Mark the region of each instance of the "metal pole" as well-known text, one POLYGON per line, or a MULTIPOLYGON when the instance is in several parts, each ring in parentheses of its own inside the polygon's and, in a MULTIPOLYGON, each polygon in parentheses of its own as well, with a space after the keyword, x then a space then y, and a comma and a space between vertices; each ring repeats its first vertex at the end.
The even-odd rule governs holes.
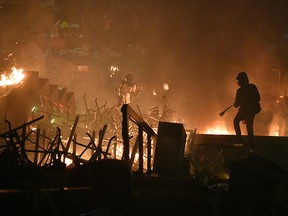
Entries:
POLYGON ((151 172, 151 140, 152 138, 150 134, 148 132, 147 137, 148 137, 147 146, 147 172, 150 176, 151 172))
POLYGON ((34 160, 34 164, 38 165, 36 164, 38 164, 38 160, 39 152, 38 154, 39 149, 40 139, 40 128, 38 127, 36 131, 36 138, 35 149, 34 160))
POLYGON ((74 135, 76 129, 79 119, 79 115, 77 115, 72 128, 69 138, 67 142, 67 145, 65 149, 66 153, 68 153, 70 146, 70 144, 74 135))
POLYGON ((123 156, 123 160, 129 163, 129 142, 128 125, 128 111, 127 113, 128 105, 126 104, 124 104, 121 109, 122 113, 123 113, 122 126, 122 134, 124 149, 123 156))
POLYGON ((138 127, 139 145, 139 161, 138 159, 139 163, 139 173, 142 174, 143 174, 143 131, 142 127, 138 127))
POLYGON ((92 132, 92 140, 89 142, 93 142, 94 144, 92 148, 91 149, 91 158, 96 150, 95 148, 94 150, 95 144, 96 133, 94 129, 92 132))

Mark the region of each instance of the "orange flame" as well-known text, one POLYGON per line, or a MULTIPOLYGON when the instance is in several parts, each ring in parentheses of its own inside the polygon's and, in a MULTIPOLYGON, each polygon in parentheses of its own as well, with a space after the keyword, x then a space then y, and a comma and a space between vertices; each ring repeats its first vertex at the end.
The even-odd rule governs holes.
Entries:
POLYGON ((3 74, 1 75, 0 86, 7 86, 19 84, 23 79, 26 76, 23 73, 23 69, 18 69, 15 67, 11 67, 12 71, 9 75, 3 74))
POLYGON ((207 127, 204 133, 205 134, 216 134, 227 135, 231 133, 227 130, 226 124, 225 126, 224 122, 220 121, 217 121, 210 125, 212 126, 208 127, 207 127))
POLYGON ((219 134, 224 135, 228 135, 229 133, 225 128, 217 126, 218 127, 208 128, 206 129, 205 134, 216 134, 221 135, 219 134))

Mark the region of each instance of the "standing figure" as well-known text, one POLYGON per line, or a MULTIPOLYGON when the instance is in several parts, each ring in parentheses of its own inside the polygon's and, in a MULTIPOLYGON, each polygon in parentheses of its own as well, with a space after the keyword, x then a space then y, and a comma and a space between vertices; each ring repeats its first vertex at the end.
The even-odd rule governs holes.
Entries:
POLYGON ((121 83, 121 84, 117 90, 118 100, 118 105, 120 106, 124 104, 130 104, 133 99, 137 94, 137 87, 134 81, 134 79, 133 75, 129 74, 128 73, 125 77, 125 78, 121 83))
POLYGON ((234 107, 238 108, 238 111, 233 121, 236 135, 237 139, 237 143, 243 144, 243 140, 241 134, 240 123, 241 121, 246 124, 247 133, 248 137, 248 145, 250 152, 254 151, 254 134, 253 127, 255 115, 261 111, 260 100, 260 95, 256 85, 250 83, 246 72, 240 72, 236 78, 240 87, 237 90, 235 99, 234 103, 234 107))

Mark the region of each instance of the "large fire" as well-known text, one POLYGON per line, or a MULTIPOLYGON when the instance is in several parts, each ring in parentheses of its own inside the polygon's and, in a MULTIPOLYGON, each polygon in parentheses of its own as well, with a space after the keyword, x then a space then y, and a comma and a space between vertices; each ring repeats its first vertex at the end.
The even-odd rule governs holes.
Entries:
POLYGON ((0 86, 9 86, 18 84, 22 81, 24 77, 23 70, 22 68, 18 69, 16 67, 12 67, 11 69, 12 71, 11 73, 6 75, 7 74, 3 74, 1 75, 0 86))
POLYGON ((219 126, 215 126, 217 127, 208 128, 206 129, 205 134, 217 134, 226 135, 230 134, 227 129, 219 126))
POLYGON ((214 122, 211 127, 207 127, 204 133, 205 134, 214 134, 225 135, 229 135, 230 133, 227 129, 225 124, 221 121, 216 121, 218 122, 214 122))

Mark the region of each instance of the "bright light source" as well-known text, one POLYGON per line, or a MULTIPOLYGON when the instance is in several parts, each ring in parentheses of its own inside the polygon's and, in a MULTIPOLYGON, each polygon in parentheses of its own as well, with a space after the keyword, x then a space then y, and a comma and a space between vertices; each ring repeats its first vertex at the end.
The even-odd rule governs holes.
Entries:
POLYGON ((17 69, 16 67, 12 67, 12 72, 9 74, 8 75, 4 74, 1 75, 0 86, 6 86, 18 84, 22 81, 25 76, 24 77, 23 71, 25 70, 21 69, 17 69))
POLYGON ((164 91, 168 91, 169 90, 169 86, 168 83, 163 83, 163 89, 164 91))

